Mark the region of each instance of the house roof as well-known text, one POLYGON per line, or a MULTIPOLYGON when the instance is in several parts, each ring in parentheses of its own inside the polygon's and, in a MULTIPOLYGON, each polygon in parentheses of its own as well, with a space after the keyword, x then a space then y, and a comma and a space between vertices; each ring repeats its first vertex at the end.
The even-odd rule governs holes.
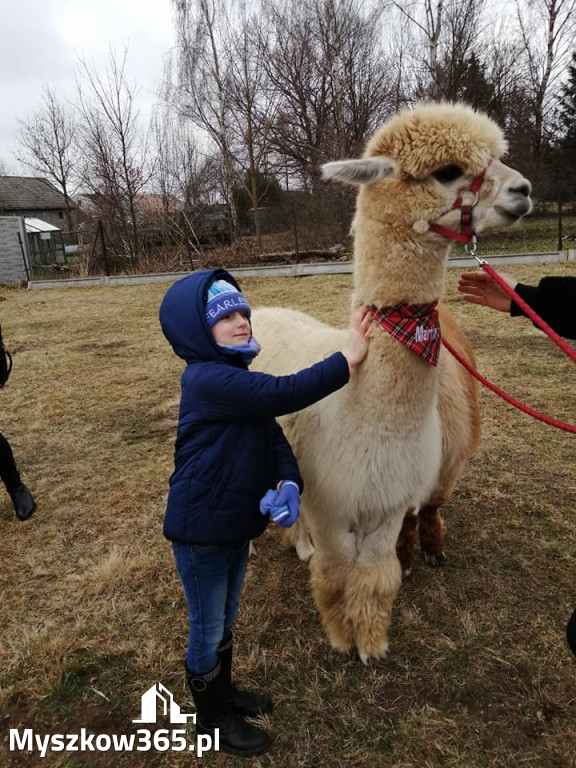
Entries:
POLYGON ((50 209, 61 210, 65 208, 65 196, 45 178, 37 177, 11 176, 0 176, 0 211, 6 212, 24 210, 45 210, 50 209))
POLYGON ((139 194, 135 196, 135 204, 143 213, 158 213, 162 212, 166 209, 173 212, 182 209, 183 205, 181 201, 176 196, 170 195, 165 196, 160 194, 147 193, 143 194, 139 194))
POLYGON ((25 227, 27 233, 47 232, 56 231, 61 231, 59 228, 49 223, 37 218, 25 218, 25 227))

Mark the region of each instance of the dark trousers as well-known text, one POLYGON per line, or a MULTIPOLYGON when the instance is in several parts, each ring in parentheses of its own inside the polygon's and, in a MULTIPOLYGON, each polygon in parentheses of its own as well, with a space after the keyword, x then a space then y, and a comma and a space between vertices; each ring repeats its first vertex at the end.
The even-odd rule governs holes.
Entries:
POLYGON ((566 630, 566 636, 568 644, 575 656, 576 656, 576 608, 568 622, 566 630))
POLYGON ((21 479, 15 461, 12 450, 8 441, 1 432, 0 435, 0 476, 6 487, 9 492, 15 489, 21 484, 21 479))
POLYGON ((212 545, 191 545, 172 543, 178 572, 188 602, 190 629, 186 666, 189 672, 198 675, 204 675, 218 666, 218 649, 230 641, 232 634, 232 628, 237 616, 240 596, 248 563, 249 540, 212 545))

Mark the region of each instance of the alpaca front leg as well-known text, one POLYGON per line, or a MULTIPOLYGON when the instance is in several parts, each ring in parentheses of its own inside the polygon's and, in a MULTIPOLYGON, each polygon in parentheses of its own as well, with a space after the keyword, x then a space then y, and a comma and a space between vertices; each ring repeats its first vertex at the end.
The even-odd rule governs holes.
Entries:
POLYGON ((444 538, 445 530, 439 510, 439 504, 429 504, 421 508, 419 514, 419 528, 420 544, 423 558, 427 564, 434 566, 442 565, 446 561, 446 556, 444 552, 444 538))
POLYGON ((354 629, 351 621, 346 614, 346 604, 345 597, 347 578, 351 568, 351 563, 345 559, 326 553, 320 553, 317 549, 310 561, 310 571, 311 585, 314 598, 323 625, 332 647, 341 652, 348 653, 354 649, 354 629))
POLYGON ((283 530, 281 538, 284 546, 288 548, 294 548, 300 560, 307 563, 315 550, 309 530, 301 515, 294 525, 290 528, 283 530))
POLYGON ((412 570, 418 536, 418 510, 415 508, 410 508, 405 515, 402 526, 396 545, 396 553, 401 565, 403 579, 409 577, 412 570))
POLYGON ((401 567, 395 551, 383 556, 378 562, 366 564, 357 564, 350 573, 347 580, 345 597, 346 605, 345 615, 353 626, 356 649, 363 663, 368 663, 369 659, 380 659, 386 655, 388 648, 387 634, 390 623, 393 604, 401 583, 401 567))

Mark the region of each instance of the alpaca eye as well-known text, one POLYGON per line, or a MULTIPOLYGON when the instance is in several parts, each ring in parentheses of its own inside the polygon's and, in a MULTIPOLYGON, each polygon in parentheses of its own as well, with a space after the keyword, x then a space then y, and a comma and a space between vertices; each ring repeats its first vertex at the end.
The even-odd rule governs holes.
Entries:
POLYGON ((450 164, 440 168, 433 172, 432 175, 435 179, 441 183, 448 183, 457 179, 463 175, 463 169, 459 166, 455 164, 450 164))

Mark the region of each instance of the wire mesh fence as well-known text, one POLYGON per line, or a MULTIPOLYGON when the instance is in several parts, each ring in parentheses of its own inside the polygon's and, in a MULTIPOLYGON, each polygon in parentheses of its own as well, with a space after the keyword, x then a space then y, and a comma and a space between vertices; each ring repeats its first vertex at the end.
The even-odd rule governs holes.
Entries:
MULTIPOLYGON (((248 266, 346 260, 352 258, 352 241, 349 233, 354 211, 354 196, 322 197, 295 195, 283 203, 261 208, 256 212, 246 210, 233 224, 229 211, 223 210, 213 217, 184 215, 180 213, 156 215, 142 219, 138 224, 137 238, 132 231, 116 227, 101 219, 85 223, 77 247, 63 249, 69 236, 65 236, 52 265, 47 258, 35 259, 32 264, 32 279, 60 278, 64 275, 74 277, 187 271, 218 266, 229 268, 248 266)), ((481 251, 486 254, 547 253, 576 247, 576 211, 570 210, 562 217, 561 224, 555 211, 542 211, 504 233, 481 237, 481 251)))

